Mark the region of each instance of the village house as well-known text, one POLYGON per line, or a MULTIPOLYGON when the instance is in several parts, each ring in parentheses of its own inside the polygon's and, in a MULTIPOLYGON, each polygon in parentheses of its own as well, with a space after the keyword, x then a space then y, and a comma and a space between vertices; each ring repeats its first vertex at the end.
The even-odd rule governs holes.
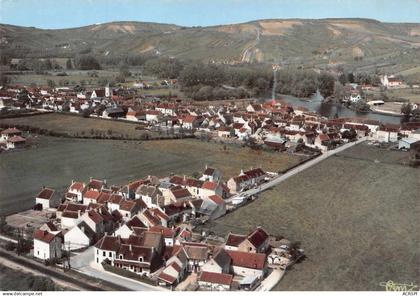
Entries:
POLYGON ((81 218, 84 213, 88 208, 88 206, 74 203, 70 203, 66 204, 61 204, 57 209, 56 215, 59 220, 60 218, 61 228, 64 229, 69 229, 75 226, 81 222, 81 218))
POLYGON ((180 186, 176 186, 167 191, 164 193, 165 205, 171 204, 174 203, 179 203, 184 202, 189 200, 193 197, 189 190, 187 188, 183 188, 180 186))
POLYGON ((146 276, 149 276, 161 267, 162 263, 160 256, 155 252, 153 248, 145 247, 141 246, 121 244, 121 245, 117 252, 116 257, 113 264, 115 267, 130 271, 134 273, 139 274, 146 276))
POLYGON ((82 221, 77 225, 73 227, 68 231, 64 233, 64 250, 75 250, 82 249, 88 247, 97 240, 97 234, 92 230, 86 222, 82 221))
POLYGON ((202 214, 208 215, 210 220, 213 220, 218 218, 226 214, 226 206, 225 202, 220 196, 216 195, 210 195, 212 196, 207 196, 202 198, 203 201, 199 210, 202 214))
POLYGON ((202 266, 207 262, 208 258, 208 251, 209 253, 208 247, 206 244, 196 243, 184 243, 183 246, 187 259, 188 263, 187 271, 190 272, 197 272, 201 271, 202 266))
POLYGON ((228 254, 223 248, 219 248, 219 249, 215 251, 213 256, 210 256, 209 260, 202 266, 201 270, 206 272, 219 273, 226 273, 226 274, 230 272, 232 259, 231 258, 228 254))
POLYGON ((146 113, 146 121, 150 124, 155 124, 160 122, 162 118, 162 113, 156 110, 147 110, 146 113))
POLYGON ((260 184, 265 178, 266 177, 266 173, 260 168, 256 168, 245 172, 241 171, 240 175, 235 177, 230 178, 227 183, 227 187, 228 187, 231 193, 237 193, 256 185, 260 184))
POLYGON ((9 137, 6 141, 6 148, 9 149, 13 149, 24 148, 26 144, 26 139, 20 136, 11 136, 13 137, 9 137))
POLYGON ((246 235, 237 234, 231 233, 229 233, 226 240, 224 247, 227 250, 237 251, 239 247, 239 244, 243 242, 247 237, 246 235))
POLYGON ((391 125, 384 125, 379 128, 376 132, 374 137, 377 141, 385 143, 393 142, 397 142, 398 141, 398 137, 399 127, 391 125))
POLYGON ((13 137, 17 136, 21 137, 23 132, 16 128, 9 128, 4 130, 0 132, 1 136, 1 140, 7 141, 8 140, 13 137))
POLYGON ((159 207, 163 206, 165 202, 163 194, 159 189, 157 186, 147 184, 143 184, 138 187, 135 193, 135 198, 137 199, 141 199, 144 201, 148 208, 152 208, 159 207))
POLYGON ((267 270, 266 258, 267 256, 266 254, 258 253, 252 253, 236 251, 227 250, 228 255, 232 258, 232 264, 231 262, 233 272, 235 275, 244 277, 249 276, 255 276, 261 279, 266 274, 267 270))
POLYGON ((115 231, 114 235, 126 239, 132 235, 137 231, 139 231, 139 229, 141 229, 140 231, 147 230, 147 226, 142 222, 138 216, 134 216, 124 224, 120 225, 120 227, 115 231))
POLYGON ((222 173, 217 169, 209 167, 208 168, 206 164, 205 170, 200 178, 201 181, 205 181, 214 182, 218 183, 221 179, 222 177, 222 173))
POLYGON ((100 192, 96 190, 91 189, 87 191, 86 191, 83 196, 83 203, 84 205, 88 205, 92 203, 94 204, 98 202, 96 201, 99 199, 101 192, 100 192))
POLYGON ((258 227, 248 235, 244 235, 229 233, 226 240, 224 248, 227 250, 247 252, 254 253, 264 253, 268 250, 269 246, 269 237, 267 233, 260 227, 258 227))
POLYGON ((161 233, 162 237, 163 237, 165 246, 171 247, 173 246, 175 242, 175 238, 177 233, 177 229, 170 228, 159 225, 155 225, 157 226, 151 226, 149 230, 153 232, 156 232, 161 233))
POLYGON ((182 281, 185 276, 187 271, 188 261, 187 256, 183 248, 179 248, 167 261, 165 267, 159 275, 158 278, 158 284, 162 286, 172 286, 177 284, 182 281))
POLYGON ((55 232, 53 233, 46 230, 41 230, 39 229, 34 232, 33 236, 34 240, 34 257, 43 260, 59 259, 62 255, 62 237, 61 232, 55 232))
POLYGON ((56 207, 60 204, 60 200, 58 196, 59 195, 55 195, 55 190, 50 188, 44 187, 42 189, 37 195, 35 199, 35 204, 39 204, 42 205, 42 209, 47 209, 51 208, 56 207))
POLYGON ((79 203, 83 202, 83 194, 85 190, 86 186, 84 183, 80 182, 75 182, 73 180, 66 194, 66 199, 73 202, 79 202, 79 203))
POLYGON ((102 191, 104 189, 106 189, 106 180, 100 180, 92 178, 91 179, 90 177, 89 182, 86 187, 88 191, 89 190, 102 191))
POLYGON ((112 211, 111 212, 115 210, 119 211, 120 209, 120 205, 124 198, 121 195, 117 194, 112 194, 109 199, 107 203, 107 208, 108 206, 109 211, 112 211))
POLYGON ((237 250, 242 252, 255 253, 265 253, 267 250, 269 246, 268 235, 262 228, 258 227, 255 230, 247 236, 243 241, 239 243, 238 248, 237 250))
POLYGON ((198 284, 200 288, 200 290, 223 291, 229 291, 231 288, 232 283, 233 279, 233 275, 229 274, 220 273, 216 273, 204 271, 200 273, 198 280, 198 284))
POLYGON ((94 254, 95 258, 94 262, 97 264, 101 264, 106 260, 107 260, 112 264, 117 257, 117 253, 121 245, 121 238, 118 236, 112 236, 106 235, 103 237, 95 244, 94 249, 94 254))

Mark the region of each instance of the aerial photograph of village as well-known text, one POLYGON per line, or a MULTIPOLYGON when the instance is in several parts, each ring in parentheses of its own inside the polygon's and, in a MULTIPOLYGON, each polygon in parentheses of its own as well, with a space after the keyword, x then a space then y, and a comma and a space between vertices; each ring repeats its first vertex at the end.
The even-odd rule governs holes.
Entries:
POLYGON ((38 293, 69 293, 93 291, 103 294, 126 292, 151 294, 226 291, 256 293, 287 291, 293 294, 324 291, 345 292, 396 292, 400 295, 418 295, 420 277, 420 0, 153 0, 0 0, 0 290, 3 295, 19 295, 23 291, 38 293))

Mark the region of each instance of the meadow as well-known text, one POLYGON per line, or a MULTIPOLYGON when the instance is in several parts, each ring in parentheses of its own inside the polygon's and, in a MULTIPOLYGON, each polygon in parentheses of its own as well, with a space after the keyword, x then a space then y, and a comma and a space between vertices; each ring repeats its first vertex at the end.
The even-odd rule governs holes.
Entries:
POLYGON ((183 175, 192 175, 203 171, 206 165, 217 167, 224 173, 225 179, 239 173, 241 169, 259 166, 268 171, 284 169, 299 162, 303 157, 273 152, 254 151, 250 149, 210 142, 210 143, 194 139, 172 140, 138 141, 105 140, 61 138, 42 136, 36 136, 29 141, 33 144, 27 149, 8 152, 0 154, 0 214, 8 214, 24 210, 33 206, 36 195, 43 186, 49 186, 61 192, 69 186, 72 180, 86 181, 91 177, 108 180, 108 184, 124 185, 133 180, 151 175, 163 177, 173 173, 183 175))
POLYGON ((255 201, 205 226, 210 230, 224 236, 230 231, 238 233, 246 233, 257 226, 262 226, 270 233, 283 236, 300 243, 307 257, 304 261, 292 267, 275 289, 282 290, 384 290, 380 283, 391 280, 398 283, 414 283, 418 285, 420 281, 420 248, 420 235, 417 228, 420 223, 420 170, 406 166, 408 153, 393 151, 389 151, 366 145, 359 145, 328 159, 280 184, 271 190, 265 192, 255 201))

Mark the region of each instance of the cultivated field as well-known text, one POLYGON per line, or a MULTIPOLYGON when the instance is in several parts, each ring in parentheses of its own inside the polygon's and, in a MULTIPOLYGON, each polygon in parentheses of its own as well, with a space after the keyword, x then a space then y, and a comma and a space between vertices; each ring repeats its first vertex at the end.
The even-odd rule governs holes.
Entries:
POLYGON ((216 233, 225 234, 230 231, 245 233, 259 224, 271 233, 285 236, 294 241, 300 241, 307 255, 307 259, 290 269, 276 288, 278 290, 385 290, 379 283, 391 280, 398 283, 420 283, 420 235, 417 228, 420 223, 420 170, 403 165, 407 160, 407 153, 388 151, 365 145, 359 145, 327 160, 293 177, 271 190, 263 193, 261 197, 252 203, 214 222, 208 227, 216 233))
POLYGON ((0 119, 0 123, 23 125, 45 129, 60 133, 65 133, 71 136, 88 136, 86 137, 94 136, 98 131, 106 135, 119 137, 122 136, 126 138, 140 138, 145 133, 151 134, 143 130, 137 130, 135 129, 141 125, 134 123, 94 118, 85 118, 80 116, 54 113, 47 113, 39 115, 26 117, 0 119))
POLYGON ((26 150, 9 152, 0 154, 0 214, 10 213, 30 208, 34 203, 34 197, 43 185, 62 190, 71 183, 71 179, 85 181, 90 177, 107 179, 109 183, 122 185, 129 181, 149 175, 156 175, 162 177, 172 173, 191 175, 195 172, 202 172, 206 164, 220 168, 226 176, 239 174, 240 169, 260 165, 268 171, 279 170, 295 164, 300 161, 301 157, 271 152, 256 152, 251 149, 227 146, 225 150, 222 144, 202 142, 195 139, 151 141, 140 142, 136 141, 92 140, 46 137, 41 136, 36 141, 36 145, 26 150))

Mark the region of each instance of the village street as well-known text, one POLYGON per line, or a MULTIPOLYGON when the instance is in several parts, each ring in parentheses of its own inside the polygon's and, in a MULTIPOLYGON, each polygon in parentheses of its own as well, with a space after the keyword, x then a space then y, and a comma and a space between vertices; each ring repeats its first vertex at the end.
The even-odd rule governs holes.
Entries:
POLYGON ((228 199, 226 199, 226 203, 231 203, 234 198, 238 196, 251 196, 259 193, 272 187, 277 185, 300 172, 315 165, 331 156, 332 156, 347 149, 363 142, 367 140, 367 137, 363 137, 356 141, 345 144, 333 150, 330 150, 315 158, 307 162, 292 169, 286 173, 278 176, 271 180, 255 188, 253 188, 235 195, 228 199))
POLYGON ((274 269, 269 276, 262 281, 260 285, 256 289, 256 291, 269 291, 276 286, 279 281, 281 280, 285 273, 285 270, 282 270, 278 268, 279 269, 274 269))
POLYGON ((128 278, 114 274, 110 272, 104 270, 101 266, 95 265, 94 260, 94 247, 90 247, 83 252, 77 253, 73 252, 73 256, 71 256, 70 264, 72 269, 84 274, 109 282, 114 283, 118 283, 118 285, 125 287, 129 290, 138 291, 168 291, 162 288, 153 286, 128 278))

